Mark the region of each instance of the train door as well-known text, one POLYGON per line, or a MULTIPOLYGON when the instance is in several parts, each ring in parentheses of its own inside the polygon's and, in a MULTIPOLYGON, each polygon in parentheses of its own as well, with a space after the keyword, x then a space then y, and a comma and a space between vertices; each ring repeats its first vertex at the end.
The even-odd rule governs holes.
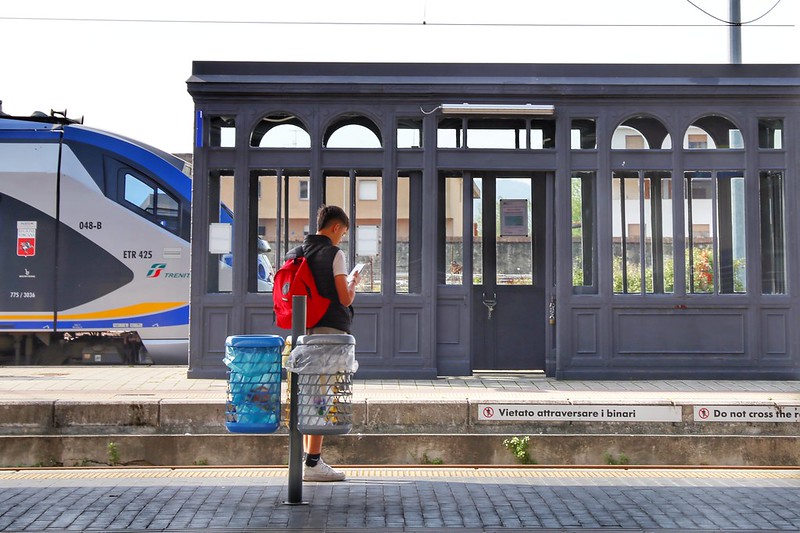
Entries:
POLYGON ((545 370, 545 333, 546 315, 545 280, 546 248, 545 244, 546 198, 546 179, 544 174, 516 174, 472 173, 473 187, 473 225, 472 328, 472 358, 474 370, 545 370))
MULTIPOLYGON (((59 147, 59 134, 55 132, 19 130, 0 133, 0 244, 2 248, 0 259, 3 274, 0 278, 0 331, 14 332, 27 331, 46 333, 54 329, 54 298, 56 227, 56 205, 59 147)), ((16 346, 16 364, 30 364, 30 349, 16 346), (24 351, 26 360, 19 359, 24 351)))

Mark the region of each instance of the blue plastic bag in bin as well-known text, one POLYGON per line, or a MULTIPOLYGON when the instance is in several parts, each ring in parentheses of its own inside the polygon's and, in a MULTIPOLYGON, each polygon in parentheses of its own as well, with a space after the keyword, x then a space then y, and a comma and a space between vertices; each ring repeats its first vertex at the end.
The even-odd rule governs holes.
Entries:
POLYGON ((242 335, 228 337, 226 341, 224 363, 229 368, 226 407, 226 426, 228 431, 238 433, 268 433, 276 431, 280 424, 281 380, 281 356, 284 344, 282 337, 275 335, 242 335))

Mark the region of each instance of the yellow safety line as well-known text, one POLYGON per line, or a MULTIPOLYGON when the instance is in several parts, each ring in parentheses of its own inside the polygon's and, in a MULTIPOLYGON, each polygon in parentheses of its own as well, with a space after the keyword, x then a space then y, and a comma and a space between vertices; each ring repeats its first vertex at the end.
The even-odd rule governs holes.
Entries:
MULTIPOLYGON (((407 468, 399 467, 347 467, 341 468, 349 478, 543 478, 551 479, 620 478, 672 478, 755 479, 800 479, 800 470, 790 469, 672 469, 628 468, 624 469, 538 468, 479 468, 453 467, 421 468, 412 466, 407 468)), ((125 478, 148 479, 171 478, 271 478, 288 477, 287 467, 243 468, 121 468, 51 469, 7 469, 0 472, 0 480, 89 479, 121 479, 125 478)))

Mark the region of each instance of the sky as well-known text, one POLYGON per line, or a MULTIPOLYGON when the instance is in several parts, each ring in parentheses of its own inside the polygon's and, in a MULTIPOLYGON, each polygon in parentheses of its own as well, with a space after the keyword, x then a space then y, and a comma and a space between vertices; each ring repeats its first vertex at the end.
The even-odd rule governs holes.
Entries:
MULTIPOLYGON (((301 0, 283 1, 139 0, 135 3, 104 0, 3 0, 0 15, 0 48, 3 52, 0 73, 0 96, 4 113, 23 116, 35 111, 66 110, 71 118, 83 117, 86 125, 131 137, 173 153, 192 152, 193 102, 185 87, 195 61, 452 62, 569 63, 729 63, 729 25, 712 18, 729 19, 729 0, 470 0, 301 0)), ((800 0, 741 0, 743 22, 756 19, 775 6, 765 17, 742 28, 742 63, 800 63, 800 0)))

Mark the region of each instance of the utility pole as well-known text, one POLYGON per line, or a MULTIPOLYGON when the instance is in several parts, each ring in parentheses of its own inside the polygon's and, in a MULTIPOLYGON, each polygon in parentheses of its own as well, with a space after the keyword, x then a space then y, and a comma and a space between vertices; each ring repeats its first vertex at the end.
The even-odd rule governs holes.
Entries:
POLYGON ((729 19, 730 33, 730 64, 742 64, 741 23, 741 0, 730 0, 730 15, 729 19))

